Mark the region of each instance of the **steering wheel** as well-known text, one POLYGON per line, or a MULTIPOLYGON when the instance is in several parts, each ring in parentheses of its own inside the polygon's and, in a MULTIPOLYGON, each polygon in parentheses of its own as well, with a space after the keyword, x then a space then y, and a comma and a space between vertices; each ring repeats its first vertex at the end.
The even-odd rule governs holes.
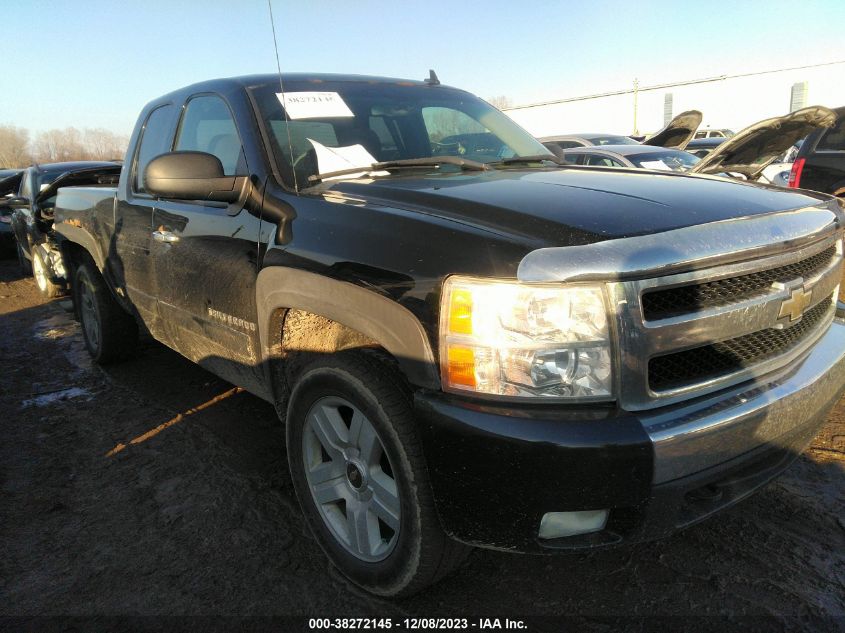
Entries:
POLYGON ((468 153, 468 149, 466 145, 459 141, 447 143, 432 141, 431 146, 432 154, 435 156, 462 156, 468 153))

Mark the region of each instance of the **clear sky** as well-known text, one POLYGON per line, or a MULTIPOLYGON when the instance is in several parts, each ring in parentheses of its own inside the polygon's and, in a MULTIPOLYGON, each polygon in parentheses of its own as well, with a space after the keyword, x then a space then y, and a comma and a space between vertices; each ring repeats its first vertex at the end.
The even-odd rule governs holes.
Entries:
MULTIPOLYGON (((635 76, 644 84, 845 59, 845 0, 693 2, 485 0, 371 1, 273 0, 282 66, 285 71, 345 72, 421 79, 434 67, 443 83, 462 87, 483 97, 506 95, 516 104, 581 95, 630 86, 635 76)), ((29 128, 33 133, 53 127, 103 127, 127 136, 143 103, 191 82, 215 77, 276 71, 267 0, 2 0, 4 78, 0 100, 0 123, 29 128)))

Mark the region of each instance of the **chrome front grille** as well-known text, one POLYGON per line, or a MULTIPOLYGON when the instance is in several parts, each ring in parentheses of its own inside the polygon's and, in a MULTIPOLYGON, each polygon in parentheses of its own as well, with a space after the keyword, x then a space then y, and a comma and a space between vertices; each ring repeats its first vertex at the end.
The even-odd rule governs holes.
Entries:
POLYGON ((780 355, 799 344, 816 329, 830 311, 832 303, 832 295, 805 313, 797 323, 785 328, 770 328, 735 338, 679 352, 651 358, 648 367, 648 382, 652 391, 660 392, 729 374, 780 355))
POLYGON ((696 284, 652 291, 644 294, 642 298, 643 315, 646 320, 656 320, 698 311, 704 308, 721 306, 747 299, 759 294, 766 294, 774 282, 787 283, 797 278, 810 279, 829 266, 836 255, 836 246, 832 246, 819 253, 796 262, 748 274, 696 284))
POLYGON ((834 292, 842 277, 842 249, 831 236, 800 248, 754 260, 654 278, 608 283, 610 297, 618 315, 617 326, 620 405, 631 410, 650 409, 718 390, 786 366, 802 356, 828 328, 833 318, 836 301, 834 292))

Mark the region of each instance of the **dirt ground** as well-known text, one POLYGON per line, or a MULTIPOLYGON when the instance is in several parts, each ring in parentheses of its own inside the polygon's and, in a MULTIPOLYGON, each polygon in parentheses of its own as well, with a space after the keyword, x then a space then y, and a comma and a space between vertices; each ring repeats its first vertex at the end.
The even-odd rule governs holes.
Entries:
POLYGON ((91 364, 84 350, 79 327, 59 301, 40 300, 32 280, 21 278, 15 260, 0 261, 0 561, 0 616, 270 615, 415 617, 475 615, 571 615, 579 630, 611 630, 604 617, 688 616, 663 630, 708 630, 718 621, 785 630, 830 630, 845 626, 845 401, 840 403, 811 447, 784 475, 752 498, 710 520, 660 542, 554 557, 532 557, 476 550, 456 574, 419 596, 398 602, 373 599, 350 586, 330 566, 307 531, 294 497, 284 456, 283 429, 270 405, 221 381, 158 343, 146 341, 137 359, 104 370, 91 364))

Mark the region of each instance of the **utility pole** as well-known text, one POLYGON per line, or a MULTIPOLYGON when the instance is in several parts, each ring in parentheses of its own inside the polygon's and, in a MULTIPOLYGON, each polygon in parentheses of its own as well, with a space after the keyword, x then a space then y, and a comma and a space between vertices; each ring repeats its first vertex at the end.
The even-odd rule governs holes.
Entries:
POLYGON ((638 114, 638 99, 639 83, 637 78, 635 78, 633 84, 633 91, 634 103, 633 112, 634 116, 633 129, 633 136, 639 136, 637 120, 638 114))

